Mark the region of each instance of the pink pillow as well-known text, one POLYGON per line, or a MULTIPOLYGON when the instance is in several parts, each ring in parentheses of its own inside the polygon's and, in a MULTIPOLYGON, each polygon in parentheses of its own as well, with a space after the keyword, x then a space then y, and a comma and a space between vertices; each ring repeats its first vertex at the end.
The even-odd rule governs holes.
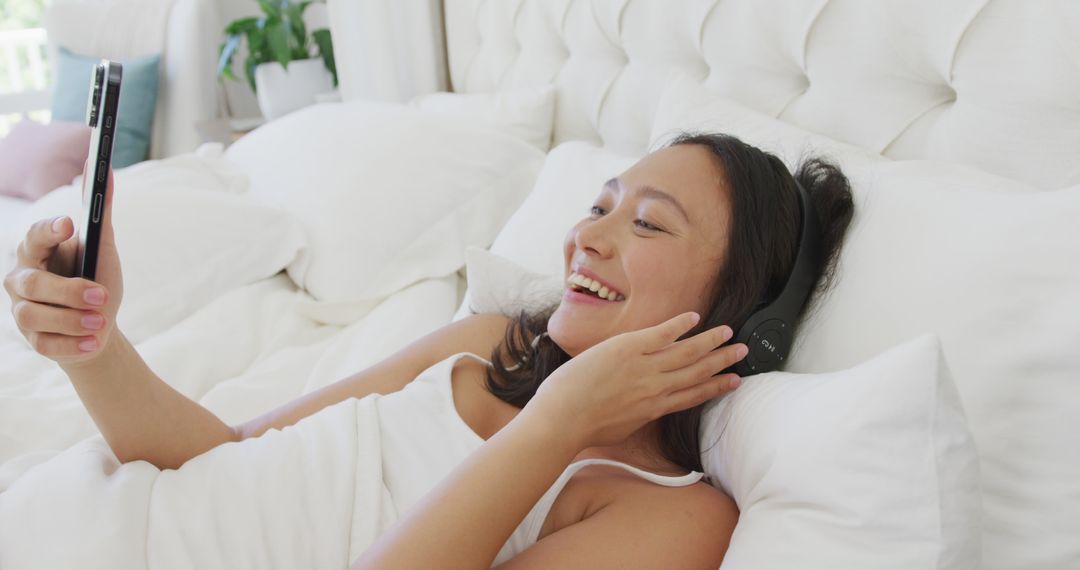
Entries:
POLYGON ((45 125, 29 120, 23 120, 15 126, 5 138, 0 141, 0 194, 31 200, 35 200, 57 188, 71 183, 74 178, 82 173, 89 149, 90 139, 90 128, 84 124, 72 122, 57 122, 45 125))

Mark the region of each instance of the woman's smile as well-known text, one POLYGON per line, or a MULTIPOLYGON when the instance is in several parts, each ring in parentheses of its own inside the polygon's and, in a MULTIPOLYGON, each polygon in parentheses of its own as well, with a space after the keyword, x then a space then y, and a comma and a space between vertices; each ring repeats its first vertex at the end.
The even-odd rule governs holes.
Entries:
POLYGON ((593 294, 575 290, 572 286, 566 288, 564 293, 563 300, 568 302, 575 303, 600 306, 605 305, 615 305, 623 301, 612 301, 598 297, 593 294))

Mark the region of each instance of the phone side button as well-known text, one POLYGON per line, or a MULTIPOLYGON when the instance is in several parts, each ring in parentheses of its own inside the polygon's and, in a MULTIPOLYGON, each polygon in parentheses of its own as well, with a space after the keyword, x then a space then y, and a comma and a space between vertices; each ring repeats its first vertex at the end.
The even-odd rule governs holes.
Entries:
POLYGON ((102 194, 95 194, 93 198, 92 211, 92 221, 95 223, 99 222, 101 218, 102 198, 102 194))
POLYGON ((100 152, 101 157, 105 157, 110 147, 110 135, 106 135, 102 138, 100 152))
POLYGON ((99 162, 97 170, 97 175, 96 177, 99 182, 104 181, 106 174, 106 168, 105 161, 103 160, 99 162))
POLYGON ((108 128, 112 128, 113 118, 112 116, 106 116, 105 127, 108 128))

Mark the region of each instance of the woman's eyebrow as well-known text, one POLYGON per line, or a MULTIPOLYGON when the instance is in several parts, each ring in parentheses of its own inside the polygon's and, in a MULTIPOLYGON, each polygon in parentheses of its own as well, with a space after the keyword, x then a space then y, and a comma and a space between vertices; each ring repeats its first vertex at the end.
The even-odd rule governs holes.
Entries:
MULTIPOLYGON (((691 223, 688 215, 686 211, 678 200, 670 194, 650 185, 643 185, 634 189, 634 192, 645 197, 664 201, 669 203, 680 213, 687 223, 691 223)), ((609 179, 603 187, 612 189, 618 193, 622 191, 622 187, 621 182, 618 177, 609 179)))

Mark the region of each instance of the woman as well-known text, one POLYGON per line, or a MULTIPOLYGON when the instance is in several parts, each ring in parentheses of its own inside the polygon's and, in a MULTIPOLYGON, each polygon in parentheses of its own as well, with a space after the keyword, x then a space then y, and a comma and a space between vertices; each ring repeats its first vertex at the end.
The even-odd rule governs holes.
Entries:
MULTIPOLYGON (((282 428, 346 398, 400 392, 410 381, 448 361, 453 406, 469 429, 484 441, 353 564, 355 568, 489 567, 526 517, 539 516, 537 541, 503 563, 500 568, 569 567, 717 568, 739 517, 731 498, 699 481, 701 468, 698 432, 702 404, 739 386, 738 377, 721 373, 745 355, 746 346, 728 343, 732 327, 741 324, 757 305, 777 295, 791 269, 797 245, 800 211, 794 178, 778 158, 726 135, 684 135, 605 184, 588 215, 570 230, 563 245, 568 291, 558 306, 535 316, 476 315, 441 328, 370 368, 239 426, 229 426, 155 376, 114 325, 123 286, 107 208, 96 283, 62 276, 73 260, 72 222, 66 218, 38 222, 20 245, 18 266, 4 279, 16 321, 35 350, 59 363, 120 461, 146 460, 161 468, 177 468, 189 459, 223 443, 257 437, 270 428, 282 428), (594 296, 580 291, 583 276, 602 284, 594 296), (547 492, 555 497, 550 510, 530 511, 547 492)), ((818 272, 818 289, 824 289, 854 209, 848 181, 834 165, 810 159, 795 174, 814 202, 823 232, 824 261, 818 272)))

